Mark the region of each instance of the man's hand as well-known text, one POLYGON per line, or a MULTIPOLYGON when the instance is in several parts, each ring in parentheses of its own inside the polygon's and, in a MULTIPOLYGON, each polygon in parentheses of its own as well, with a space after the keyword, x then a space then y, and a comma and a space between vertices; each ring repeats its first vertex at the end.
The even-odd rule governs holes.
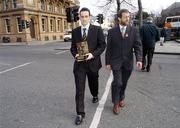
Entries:
POLYGON ((111 65, 106 65, 106 69, 111 70, 111 65))
POLYGON ((90 53, 85 54, 88 56, 86 59, 87 60, 93 59, 95 57, 90 53))
POLYGON ((77 58, 79 55, 80 54, 76 54, 75 57, 76 60, 77 58))
POLYGON ((142 62, 138 61, 136 65, 136 66, 140 71, 142 68, 142 62))

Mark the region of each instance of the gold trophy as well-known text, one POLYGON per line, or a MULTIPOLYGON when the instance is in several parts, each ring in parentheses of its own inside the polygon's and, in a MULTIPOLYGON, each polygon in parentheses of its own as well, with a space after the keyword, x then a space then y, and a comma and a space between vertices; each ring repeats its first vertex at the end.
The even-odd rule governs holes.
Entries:
POLYGON ((76 59, 78 62, 83 61, 85 61, 88 56, 85 54, 89 53, 88 45, 87 41, 81 41, 83 42, 76 43, 77 49, 77 53, 80 55, 76 57, 76 59))

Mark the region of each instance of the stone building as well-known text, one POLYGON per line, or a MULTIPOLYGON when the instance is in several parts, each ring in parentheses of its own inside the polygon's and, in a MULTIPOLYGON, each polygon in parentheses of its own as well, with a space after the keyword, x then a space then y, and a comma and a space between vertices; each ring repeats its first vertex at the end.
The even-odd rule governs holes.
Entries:
MULTIPOLYGON (((64 35, 65 31, 70 28, 71 25, 66 21, 66 15, 65 8, 69 7, 70 6, 79 5, 79 1, 77 0, 0 0, 0 27, 1 25, 0 34, 0 38, 3 42, 3 39, 7 39, 11 42, 30 42, 36 40, 42 41, 53 40, 62 40, 64 35), (27 27, 24 30, 22 25, 22 21, 26 21, 24 25, 27 27)), ((76 25, 78 25, 77 22, 76 25)))

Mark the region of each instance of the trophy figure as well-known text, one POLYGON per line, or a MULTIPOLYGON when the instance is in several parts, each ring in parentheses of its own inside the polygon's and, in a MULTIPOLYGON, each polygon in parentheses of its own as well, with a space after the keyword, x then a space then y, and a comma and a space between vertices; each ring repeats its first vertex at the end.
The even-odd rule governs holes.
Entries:
POLYGON ((83 42, 76 43, 77 49, 77 53, 78 51, 79 56, 76 57, 76 59, 78 62, 83 61, 85 61, 88 56, 85 54, 89 53, 89 51, 87 41, 81 41, 83 42))

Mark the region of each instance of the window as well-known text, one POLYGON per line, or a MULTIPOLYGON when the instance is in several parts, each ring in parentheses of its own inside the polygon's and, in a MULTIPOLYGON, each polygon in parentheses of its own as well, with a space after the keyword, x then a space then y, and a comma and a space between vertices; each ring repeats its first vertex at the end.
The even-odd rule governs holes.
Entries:
POLYGON ((54 20, 52 19, 50 19, 50 31, 53 32, 54 30, 54 20))
POLYGON ((41 10, 45 10, 45 4, 44 0, 41 0, 41 10))
POLYGON ((12 6, 13 8, 17 8, 17 1, 16 0, 12 0, 12 6))
POLYGON ((180 20, 178 18, 174 18, 173 17, 172 22, 178 22, 180 20))
POLYGON ((51 12, 55 11, 53 9, 53 4, 49 4, 49 11, 51 12))
POLYGON ((30 4, 34 4, 34 0, 27 0, 27 3, 30 4))
POLYGON ((45 18, 42 18, 42 31, 45 32, 46 30, 46 23, 45 18))
POLYGON ((170 22, 171 22, 171 18, 167 18, 167 23, 170 22))
POLYGON ((6 32, 9 33, 11 32, 10 21, 10 19, 5 19, 5 22, 6 32))
POLYGON ((3 0, 3 9, 6 10, 9 8, 8 5, 8 1, 7 0, 3 0))
POLYGON ((59 6, 58 9, 58 11, 61 15, 62 13, 62 6, 59 6))
POLYGON ((64 21, 64 28, 66 31, 67 27, 67 21, 64 21))
POLYGON ((19 17, 17 17, 17 20, 18 32, 22 32, 22 31, 21 18, 19 17))
POLYGON ((57 31, 60 31, 61 27, 60 28, 61 24, 61 21, 59 20, 57 20, 57 31))

